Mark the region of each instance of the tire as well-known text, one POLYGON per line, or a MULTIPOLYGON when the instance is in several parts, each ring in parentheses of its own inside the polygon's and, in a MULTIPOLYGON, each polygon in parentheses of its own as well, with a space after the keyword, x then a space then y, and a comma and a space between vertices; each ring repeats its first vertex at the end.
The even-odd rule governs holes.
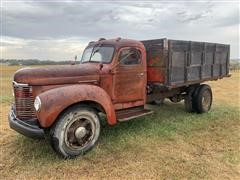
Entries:
POLYGON ((211 109, 212 101, 212 93, 211 89, 209 85, 204 84, 197 88, 197 90, 195 96, 193 97, 193 101, 194 109, 195 109, 197 113, 203 113, 207 112, 211 109))
POLYGON ((190 112, 195 112, 194 104, 193 100, 193 96, 196 91, 197 87, 195 86, 191 86, 193 87, 189 87, 186 92, 186 96, 184 97, 184 101, 185 109, 186 111, 192 113, 190 112))
POLYGON ((73 106, 65 111, 59 118, 58 120, 50 130, 50 138, 51 144, 54 150, 59 154, 65 158, 71 158, 85 153, 91 149, 95 146, 98 140, 100 133, 100 129, 101 129, 99 116, 95 110, 89 107, 85 106, 73 106))
POLYGON ((184 98, 184 102, 185 110, 188 112, 194 112, 195 110, 193 107, 192 97, 190 96, 188 96, 184 98))

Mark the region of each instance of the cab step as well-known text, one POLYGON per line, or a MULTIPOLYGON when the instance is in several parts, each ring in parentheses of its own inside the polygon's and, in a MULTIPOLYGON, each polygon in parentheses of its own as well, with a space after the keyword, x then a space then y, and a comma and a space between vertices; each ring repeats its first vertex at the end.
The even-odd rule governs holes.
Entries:
POLYGON ((153 111, 146 109, 125 109, 127 110, 123 110, 116 112, 117 118, 118 121, 121 122, 130 120, 136 118, 151 114, 153 113, 153 111))

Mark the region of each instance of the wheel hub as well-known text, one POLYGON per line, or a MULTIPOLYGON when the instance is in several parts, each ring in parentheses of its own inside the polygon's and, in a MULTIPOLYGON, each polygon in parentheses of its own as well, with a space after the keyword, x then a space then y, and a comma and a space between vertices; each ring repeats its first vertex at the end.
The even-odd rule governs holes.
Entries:
POLYGON ((210 99, 211 98, 209 92, 210 91, 205 91, 203 94, 202 101, 203 107, 207 110, 208 110, 211 102, 210 99))
POLYGON ((82 139, 87 133, 87 131, 85 127, 78 127, 75 132, 75 137, 78 139, 82 139))

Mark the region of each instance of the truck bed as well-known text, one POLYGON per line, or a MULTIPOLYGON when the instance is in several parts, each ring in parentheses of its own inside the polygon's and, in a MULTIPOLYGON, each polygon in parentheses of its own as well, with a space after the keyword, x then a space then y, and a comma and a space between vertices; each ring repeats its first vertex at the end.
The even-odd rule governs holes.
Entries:
POLYGON ((148 83, 159 83, 170 88, 178 87, 210 80, 217 80, 217 79, 229 76, 229 63, 230 47, 229 45, 212 43, 204 42, 184 41, 178 40, 169 40, 165 38, 161 39, 141 41, 144 45, 146 49, 147 55, 147 79, 148 83))

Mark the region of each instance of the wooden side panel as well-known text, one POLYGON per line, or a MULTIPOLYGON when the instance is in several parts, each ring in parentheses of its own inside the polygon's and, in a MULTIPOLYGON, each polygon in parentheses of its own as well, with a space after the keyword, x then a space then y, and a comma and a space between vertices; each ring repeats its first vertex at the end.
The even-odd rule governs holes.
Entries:
POLYGON ((166 68, 167 62, 166 55, 167 53, 165 49, 164 49, 166 45, 166 39, 158 39, 156 40, 151 40, 141 41, 144 45, 146 49, 147 57, 147 80, 148 82, 152 82, 165 83, 166 77, 166 68))
POLYGON ((142 41, 146 49, 147 53, 147 77, 148 83, 160 83, 168 87, 172 88, 177 87, 184 86, 189 84, 200 83, 207 80, 215 80, 224 77, 229 76, 229 62, 230 46, 228 45, 212 43, 203 42, 185 41, 175 40, 160 39, 154 40, 142 41))
POLYGON ((169 46, 169 62, 170 60, 169 67, 170 71, 169 75, 170 79, 167 86, 182 86, 186 84, 199 83, 203 81, 221 78, 228 75, 229 57, 229 49, 230 51, 229 45, 202 42, 184 41, 172 40, 168 40, 169 46))

